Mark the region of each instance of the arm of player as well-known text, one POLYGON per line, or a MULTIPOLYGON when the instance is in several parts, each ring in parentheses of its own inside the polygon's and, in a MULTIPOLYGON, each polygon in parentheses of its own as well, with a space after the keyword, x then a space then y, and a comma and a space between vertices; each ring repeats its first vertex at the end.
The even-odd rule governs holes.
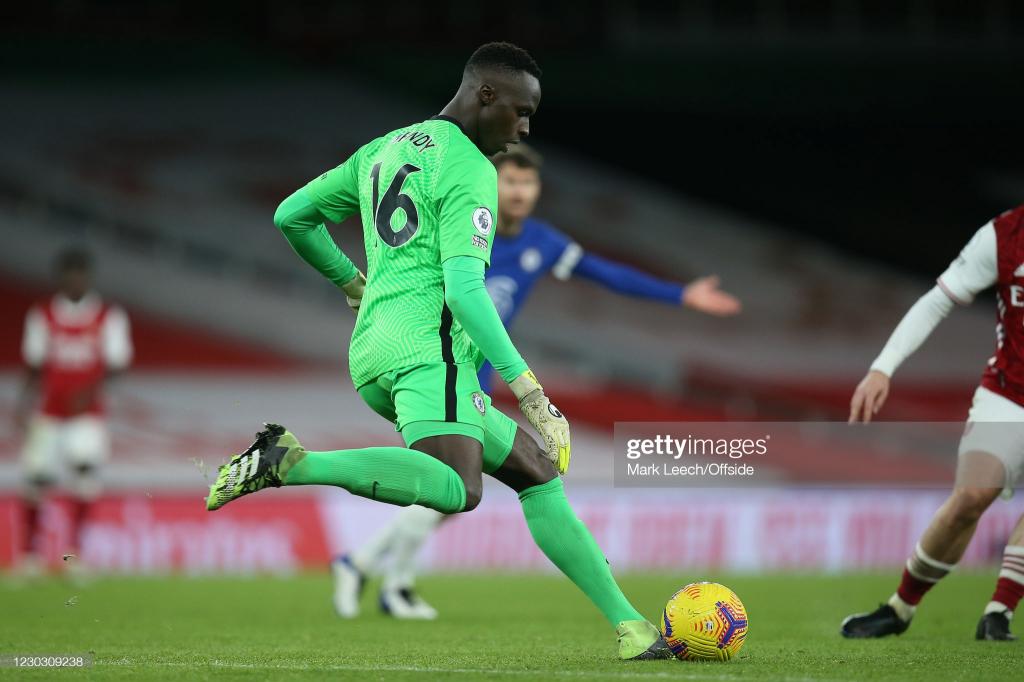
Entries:
POLYGON ((539 383, 511 341, 484 284, 484 260, 471 256, 454 256, 443 262, 445 301, 453 315, 485 357, 508 384, 519 401, 521 410, 543 439, 548 457, 562 475, 567 471, 571 454, 569 427, 566 419, 550 402, 539 383))
POLYGON ((327 230, 324 216, 312 202, 304 189, 299 189, 282 202, 275 213, 274 223, 280 229, 295 252, 306 262, 345 292, 348 304, 354 310, 358 310, 365 286, 365 277, 354 264, 340 249, 327 230))
POLYGON ((295 252, 328 279, 345 292, 348 304, 354 310, 358 310, 366 283, 366 278, 336 244, 324 224, 325 218, 337 223, 359 211, 359 189, 357 176, 360 158, 381 142, 379 138, 362 147, 341 165, 324 173, 290 196, 278 207, 274 217, 275 224, 283 233, 295 252))
POLYGON ((997 277, 995 232, 991 222, 977 232, 958 257, 938 279, 936 285, 913 305, 895 329, 881 352, 872 364, 868 373, 857 387, 851 400, 850 423, 860 421, 869 422, 884 404, 889 393, 890 379, 897 368, 919 348, 957 303, 968 305, 979 292, 994 284, 997 277))
POLYGON ((507 382, 519 401, 521 411, 543 439, 546 453, 561 474, 567 472, 570 456, 570 440, 568 424, 563 415, 550 403, 541 386, 513 346, 484 285, 484 269, 489 262, 494 219, 497 209, 497 179, 495 167, 475 149, 467 147, 467 153, 450 153, 438 180, 435 195, 439 226, 439 255, 443 270, 446 303, 471 339, 507 382))
POLYGON ((741 306, 736 298, 718 288, 719 280, 714 276, 697 279, 688 286, 660 279, 629 266, 612 261, 585 251, 577 243, 570 243, 552 271, 558 279, 568 279, 571 274, 577 274, 598 283, 619 294, 663 302, 672 305, 682 305, 707 314, 722 316, 734 315, 740 311, 741 306))
POLYGON ((41 380, 42 368, 46 356, 49 334, 43 312, 36 307, 32 307, 26 315, 22 339, 22 357, 25 367, 24 378, 15 404, 14 417, 15 428, 20 431, 28 425, 29 416, 36 401, 41 380))
POLYGON ((124 371, 131 364, 134 353, 128 316, 122 308, 115 306, 110 308, 105 318, 102 330, 102 346, 105 366, 109 374, 114 374, 124 371))
POLYGON ((890 378, 897 367, 917 349, 953 308, 954 303, 937 285, 915 303, 897 326, 880 354, 872 364, 870 370, 858 386, 851 400, 850 424, 858 421, 869 422, 882 407, 889 393, 890 378))

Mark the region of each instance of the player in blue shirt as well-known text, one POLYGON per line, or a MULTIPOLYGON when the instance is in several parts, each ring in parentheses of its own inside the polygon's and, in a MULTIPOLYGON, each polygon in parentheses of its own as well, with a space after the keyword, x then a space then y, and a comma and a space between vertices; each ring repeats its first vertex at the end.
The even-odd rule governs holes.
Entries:
MULTIPOLYGON (((498 222, 485 283, 503 323, 509 328, 537 282, 548 273, 561 280, 576 276, 596 282, 617 293, 686 307, 717 316, 734 315, 740 311, 740 303, 736 298, 718 288, 718 279, 713 276, 700 278, 686 285, 662 280, 630 267, 587 252, 568 236, 549 225, 531 217, 541 191, 540 171, 542 164, 540 156, 523 144, 493 158, 498 171, 498 222)), ((334 602, 337 613, 346 618, 358 616, 360 595, 367 576, 383 574, 379 604, 384 612, 399 618, 436 619, 437 611, 419 597, 414 589, 416 555, 430 534, 445 517, 440 512, 413 505, 401 510, 389 524, 368 543, 355 552, 338 558, 332 564, 335 585, 334 602)), ((488 363, 480 369, 480 385, 488 393, 493 371, 488 363)))
MULTIPOLYGON (((493 160, 498 170, 499 214, 490 267, 486 275, 486 286, 503 323, 509 328, 537 282, 550 272, 556 279, 565 280, 575 276, 589 279, 617 293, 661 302, 675 306, 684 306, 713 315, 726 316, 738 313, 741 305, 736 298, 718 289, 718 278, 713 276, 700 278, 686 286, 656 278, 636 269, 587 252, 568 236, 544 222, 530 217, 541 193, 540 171, 542 158, 526 145, 520 145, 511 151, 496 155, 493 160)), ((493 371, 488 363, 480 371, 481 387, 489 393, 493 371)))

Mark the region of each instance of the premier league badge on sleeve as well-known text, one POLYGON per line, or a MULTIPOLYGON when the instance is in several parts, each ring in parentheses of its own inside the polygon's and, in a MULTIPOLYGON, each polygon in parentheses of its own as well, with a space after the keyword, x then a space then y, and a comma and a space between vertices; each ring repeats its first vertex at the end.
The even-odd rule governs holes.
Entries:
POLYGON ((486 236, 490 233, 493 225, 493 219, 491 211, 486 207, 481 206, 476 209, 473 214, 472 219, 474 226, 481 235, 486 236))

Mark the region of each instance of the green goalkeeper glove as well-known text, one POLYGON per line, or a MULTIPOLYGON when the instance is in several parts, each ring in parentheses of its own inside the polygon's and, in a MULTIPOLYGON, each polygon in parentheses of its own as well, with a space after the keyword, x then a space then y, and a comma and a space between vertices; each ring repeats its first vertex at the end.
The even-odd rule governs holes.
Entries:
POLYGON ((569 424, 560 411, 550 402, 532 371, 527 370, 510 382, 509 387, 519 401, 520 408, 525 417, 543 439, 547 456, 554 465, 560 474, 565 474, 569 466, 571 453, 569 424))

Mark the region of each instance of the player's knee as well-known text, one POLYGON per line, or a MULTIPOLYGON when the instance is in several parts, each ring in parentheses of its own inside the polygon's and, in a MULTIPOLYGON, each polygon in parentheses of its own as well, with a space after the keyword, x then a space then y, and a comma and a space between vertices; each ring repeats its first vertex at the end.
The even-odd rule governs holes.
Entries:
POLYGON ((465 502, 461 511, 466 512, 471 511, 477 507, 482 499, 483 487, 482 474, 478 468, 472 471, 458 471, 465 493, 465 502))
POLYGON ((471 511, 477 507, 482 499, 482 478, 465 485, 466 494, 465 503, 462 511, 465 512, 471 511))
POLYGON ((999 494, 1000 489, 973 487, 963 487, 955 489, 950 498, 949 511, 953 521, 969 525, 977 522, 999 494))
POLYGON ((25 501, 31 504, 37 504, 41 502, 48 489, 53 486, 54 482, 51 478, 44 476, 38 476, 34 475, 27 478, 24 483, 22 494, 25 501))
POLYGON ((100 495, 101 487, 100 481, 97 474, 96 467, 90 464, 79 464, 74 467, 74 478, 72 484, 72 490, 76 497, 83 500, 92 500, 100 495))
POLYGON ((535 445, 534 452, 529 459, 529 466, 526 472, 531 486, 544 484, 556 478, 558 474, 554 464, 548 459, 547 454, 539 445, 535 445))
POLYGON ((529 488, 546 483, 557 477, 557 471, 543 449, 529 436, 517 434, 513 450, 502 469, 500 479, 514 489, 517 493, 529 488))

